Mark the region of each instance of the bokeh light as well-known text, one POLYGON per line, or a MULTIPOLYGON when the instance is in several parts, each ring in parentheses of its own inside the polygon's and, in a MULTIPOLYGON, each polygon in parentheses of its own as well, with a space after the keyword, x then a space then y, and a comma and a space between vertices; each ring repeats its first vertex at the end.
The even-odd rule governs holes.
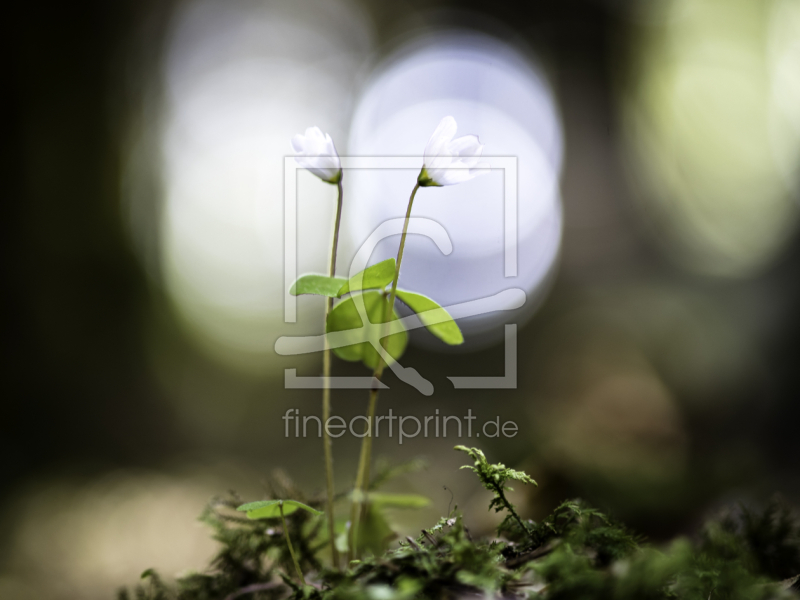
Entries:
MULTIPOLYGON (((175 16, 164 61, 164 97, 158 118, 157 145, 163 200, 159 228, 160 269, 167 292, 192 337, 212 354, 236 366, 254 365, 258 370, 267 365, 283 314, 283 158, 291 153, 290 138, 310 125, 318 125, 343 141, 351 105, 354 73, 372 47, 372 31, 358 8, 346 2, 310 2, 301 6, 291 2, 256 3, 244 0, 223 3, 197 0, 184 5, 175 16)), ((324 271, 328 249, 326 240, 335 205, 335 190, 301 171, 298 185, 299 267, 306 271, 324 271)), ((319 321, 312 316, 303 323, 319 321)), ((309 309, 314 315, 321 306, 309 309)))
POLYGON ((799 174, 797 166, 800 155, 800 50, 800 4, 795 0, 777 0, 761 2, 714 0, 670 0, 651 4, 638 33, 632 71, 623 112, 631 174, 640 186, 641 209, 668 253, 688 269, 707 274, 736 277, 751 275, 769 265, 785 246, 797 227, 799 174))

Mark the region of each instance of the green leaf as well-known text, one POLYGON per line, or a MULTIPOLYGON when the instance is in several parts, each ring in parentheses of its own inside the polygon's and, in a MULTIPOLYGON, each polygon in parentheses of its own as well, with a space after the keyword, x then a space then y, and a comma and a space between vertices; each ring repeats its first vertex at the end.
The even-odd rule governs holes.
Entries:
POLYGON ((464 339, 459 327, 447 311, 433 300, 423 295, 398 289, 396 293, 398 298, 412 310, 416 313, 422 322, 431 333, 449 345, 458 345, 463 343, 464 339))
POLYGON ((341 296, 347 293, 357 291, 364 289, 383 289, 394 280, 396 267, 394 257, 371 266, 351 277, 349 281, 338 290, 338 295, 341 296))
POLYGON ((370 492, 368 496, 369 502, 365 511, 365 518, 360 522, 358 533, 359 540, 358 546, 379 555, 387 549, 389 543, 396 535, 389 523, 384 508, 421 508, 429 505, 430 501, 421 495, 382 493, 370 492))
POLYGON ((368 551, 377 556, 382 555, 384 551, 388 549, 389 543, 396 537, 395 533, 381 510, 370 504, 367 507, 364 516, 359 523, 358 536, 358 547, 364 551, 368 551))
POLYGON ((368 501, 379 508, 408 508, 410 509, 423 508, 430 504, 430 500, 425 496, 414 494, 390 493, 372 492, 368 494, 368 501))
POLYGON ((292 286, 290 290, 290 294, 296 296, 298 295, 309 294, 331 297, 339 297, 339 290, 346 282, 345 278, 331 277, 315 274, 308 274, 300 277, 292 286))
POLYGON ((267 500, 247 503, 238 507, 236 511, 246 512, 249 519, 257 519, 278 518, 281 514, 281 504, 283 507, 283 512, 284 516, 288 515, 300 509, 302 509, 316 516, 322 515, 322 512, 297 501, 293 500, 267 500))
MULTIPOLYGON (((368 368, 375 369, 380 356, 370 341, 377 343, 387 328, 382 324, 384 307, 388 301, 380 292, 366 292, 355 297, 351 297, 337 304, 329 314, 326 325, 326 332, 347 332, 345 336, 348 343, 344 346, 332 349, 334 353, 343 360, 352 361, 362 361, 368 368), (356 303, 363 301, 368 323, 362 323, 356 303)), ((392 311, 389 321, 393 322, 388 329, 389 335, 381 340, 381 344, 394 360, 400 359, 407 345, 408 335, 399 322, 397 313, 392 311)))

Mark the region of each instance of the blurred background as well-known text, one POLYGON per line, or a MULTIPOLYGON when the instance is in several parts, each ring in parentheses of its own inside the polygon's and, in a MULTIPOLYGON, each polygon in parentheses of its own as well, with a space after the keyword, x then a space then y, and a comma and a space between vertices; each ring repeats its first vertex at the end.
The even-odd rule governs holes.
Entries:
MULTIPOLYGON (((464 415, 518 423, 514 438, 376 440, 376 454, 396 462, 427 457, 428 468, 391 483, 389 488, 427 494, 429 509, 392 515, 401 531, 416 531, 458 503, 472 531, 490 531, 487 498, 451 447, 459 442, 482 446, 489 458, 527 470, 540 488, 516 491, 525 516, 540 518, 565 497, 582 496, 657 540, 692 531, 704 514, 725 502, 761 500, 776 492, 800 501, 800 320, 796 306, 800 298, 800 0, 585 0, 489 3, 473 1, 279 0, 94 2, 22 4, 13 24, 7 129, 11 148, 2 239, 4 315, 0 472, 0 598, 101 599, 153 566, 169 577, 203 567, 215 548, 196 518, 209 498, 233 488, 246 498, 262 498, 269 475, 280 468, 312 497, 324 489, 320 439, 285 437, 282 417, 288 408, 319 415, 319 391, 284 388, 284 369, 319 375, 320 356, 283 357, 272 350, 278 336, 319 332, 323 305, 317 298, 300 298, 296 323, 284 323, 283 164, 291 136, 314 124, 331 133, 341 155, 419 154, 440 117, 453 113, 461 134, 479 134, 489 155, 519 158, 520 273, 511 280, 499 276, 502 178, 496 173, 452 189, 421 191, 415 210, 446 225, 455 251, 444 258, 424 239, 409 245, 403 281, 445 303, 477 298, 510 286, 527 290, 526 309, 464 325, 468 344, 455 354, 416 333, 404 360, 436 385, 427 399, 388 374, 378 413, 464 415), (447 376, 504 374, 503 323, 518 322, 517 387, 503 390, 454 390, 447 376)), ((355 174, 346 174, 342 269, 376 222, 401 214, 416 173, 355 174)), ((335 190, 304 172, 298 174, 298 271, 325 272, 335 190)), ((345 436, 335 442, 337 488, 346 490, 354 470, 359 440, 345 436)), ((335 391, 333 412, 349 418, 366 410, 366 393, 335 391)), ((361 365, 335 361, 334 375, 366 375, 361 365)))

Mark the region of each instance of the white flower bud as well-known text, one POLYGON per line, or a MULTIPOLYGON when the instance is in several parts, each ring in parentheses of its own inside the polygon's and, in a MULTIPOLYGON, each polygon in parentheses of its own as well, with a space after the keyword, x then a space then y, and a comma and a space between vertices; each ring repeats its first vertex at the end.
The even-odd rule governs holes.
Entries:
POLYGON ((324 134, 317 126, 307 128, 304 135, 297 134, 292 138, 291 142, 295 155, 295 159, 300 166, 306 169, 324 181, 334 184, 340 182, 342 173, 340 161, 337 151, 329 134, 324 134))

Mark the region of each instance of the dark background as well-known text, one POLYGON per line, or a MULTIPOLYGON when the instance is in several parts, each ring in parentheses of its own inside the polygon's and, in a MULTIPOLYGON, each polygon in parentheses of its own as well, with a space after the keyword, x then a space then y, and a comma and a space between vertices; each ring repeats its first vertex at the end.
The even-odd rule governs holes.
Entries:
MULTIPOLYGON (((157 279, 147 275, 126 233, 121 193, 126 158, 123 140, 142 101, 131 81, 156 71, 174 6, 170 2, 115 2, 20 4, 12 21, 6 93, 9 152, 2 237, 4 323, 0 466, 0 597, 107 597, 115 576, 122 585, 159 560, 157 536, 126 550, 125 533, 111 546, 122 558, 107 570, 92 567, 91 536, 76 543, 75 531, 91 527, 110 531, 119 521, 96 506, 126 505, 123 521, 145 523, 162 506, 188 524, 210 495, 233 487, 255 493, 264 474, 280 466, 311 492, 320 490, 321 458, 317 445, 284 438, 276 417, 295 404, 305 415, 318 411, 317 393, 283 390, 280 374, 249 379, 206 356, 187 336, 157 279), (211 399, 198 401, 193 417, 210 423, 187 422, 161 375, 173 367, 204 375, 211 399), (240 416, 213 434, 231 394, 239 398, 240 416), (85 555, 76 567, 68 559, 73 541, 85 555), (81 513, 75 529, 58 528, 81 513), (71 583, 69 572, 81 572, 82 585, 71 583), (150 500, 141 505, 131 500, 139 491, 150 500)), ((459 2, 459 7, 482 13, 514 30, 544 57, 553 80, 565 130, 566 156, 562 185, 566 225, 559 274, 542 310, 520 331, 518 390, 443 394, 438 400, 443 413, 455 414, 469 407, 485 417, 501 414, 520 423, 520 436, 481 444, 491 459, 529 470, 541 485, 526 501, 528 516, 542 515, 564 496, 580 495, 615 512, 655 539, 689 531, 702 515, 722 503, 741 499, 759 501, 778 491, 795 501, 799 493, 798 368, 800 244, 795 234, 757 268, 730 276, 707 275, 672 259, 641 215, 622 145, 621 90, 636 83, 637 40, 654 34, 633 17, 635 4, 589 1, 459 2), (593 386, 605 377, 637 378, 641 357, 660 387, 593 386), (670 401, 638 402, 639 393, 661 398, 663 389, 670 401)), ((432 484, 444 482, 461 494, 455 500, 486 528, 482 494, 453 469, 464 459, 441 454, 458 439, 404 446, 378 444, 377 452, 399 459, 425 454, 432 464, 415 486, 435 499, 431 515, 443 511, 450 497, 432 484)), ((443 374, 502 370, 501 346, 473 354, 444 356, 412 347, 406 360, 443 374)), ((396 22, 448 3, 362 1, 361 6, 373 23, 380 42, 391 39, 396 22)), ((423 399, 399 388, 385 394, 386 405, 430 414, 423 399)), ((337 444, 339 485, 344 487, 358 448, 353 440, 337 444)), ((360 400, 340 408, 352 416, 362 410, 360 400)), ((356 366, 337 364, 337 373, 361 374, 356 366)), ((185 531, 177 525, 168 542, 185 531)))

